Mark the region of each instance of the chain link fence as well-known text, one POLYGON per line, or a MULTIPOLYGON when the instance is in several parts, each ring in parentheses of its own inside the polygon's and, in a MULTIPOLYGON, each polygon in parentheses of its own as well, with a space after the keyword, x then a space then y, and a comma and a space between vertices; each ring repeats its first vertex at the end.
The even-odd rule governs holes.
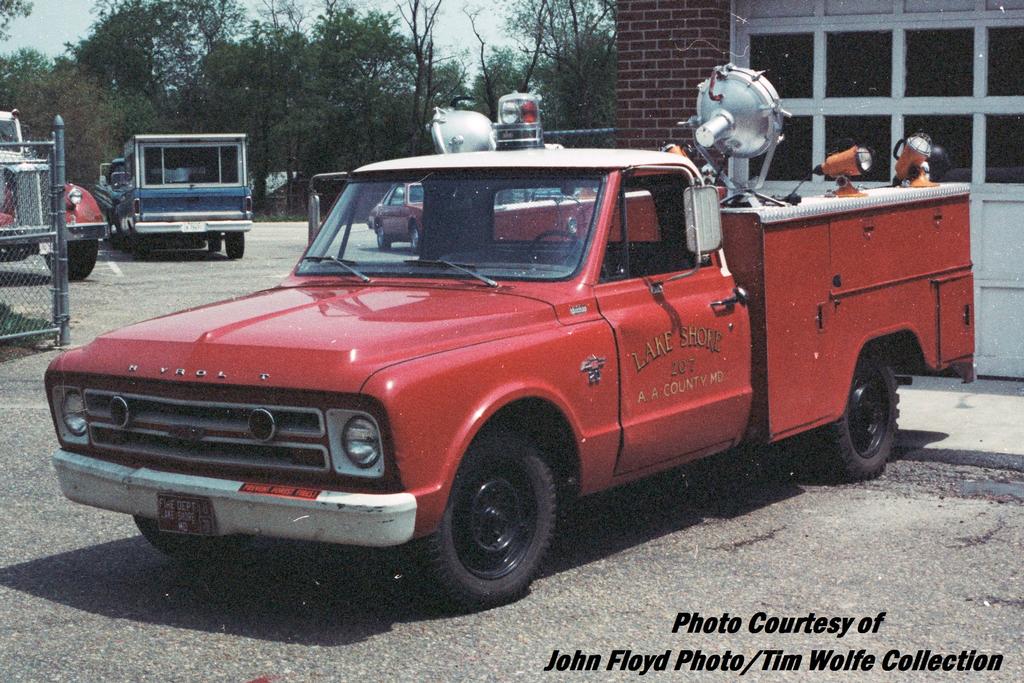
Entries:
POLYGON ((57 119, 54 138, 49 141, 0 141, 0 269, 0 343, 52 334, 61 345, 68 342, 66 245, 64 202, 63 124, 57 119), (58 239, 58 235, 65 235, 65 240, 58 239))

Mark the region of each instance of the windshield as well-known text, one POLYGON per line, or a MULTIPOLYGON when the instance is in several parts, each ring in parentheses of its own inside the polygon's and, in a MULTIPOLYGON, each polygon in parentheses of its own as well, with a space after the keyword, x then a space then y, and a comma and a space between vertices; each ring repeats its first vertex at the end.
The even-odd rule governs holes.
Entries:
POLYGON ((346 185, 296 274, 352 276, 351 267, 366 276, 439 277, 479 280, 483 285, 498 279, 555 280, 570 277, 579 267, 591 236, 603 177, 535 175, 469 177, 434 173, 424 176, 383 180, 353 180, 346 185))

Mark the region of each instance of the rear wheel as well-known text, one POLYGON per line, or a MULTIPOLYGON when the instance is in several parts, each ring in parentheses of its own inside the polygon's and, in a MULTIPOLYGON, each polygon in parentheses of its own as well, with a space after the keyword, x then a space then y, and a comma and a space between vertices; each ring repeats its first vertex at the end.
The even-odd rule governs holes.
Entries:
POLYGON ((68 280, 73 281, 83 280, 89 276, 93 270, 97 261, 99 245, 98 240, 79 240, 67 242, 68 256, 68 280))
POLYGON ((208 252, 212 254, 221 252, 222 247, 222 237, 218 235, 213 237, 212 235, 207 237, 207 248, 208 252))
POLYGON ((551 541, 557 514, 557 501, 555 483, 551 470, 534 447, 510 433, 499 433, 482 438, 470 448, 456 476, 444 515, 437 531, 422 541, 427 568, 449 604, 461 609, 479 609, 501 604, 520 597, 527 589, 538 569, 551 541))
POLYGON ((836 473, 846 481, 860 481, 876 477, 884 471, 886 463, 892 454, 897 429, 898 407, 897 383, 891 368, 876 358, 864 357, 858 361, 852 382, 844 415, 839 421, 825 428, 824 433, 830 444, 833 463, 836 473))
POLYGON ((201 536, 171 533, 159 530, 156 520, 135 515, 134 520, 143 537, 160 552, 176 560, 189 562, 194 561, 212 562, 229 560, 245 548, 248 543, 248 537, 238 535, 220 536, 201 536))
POLYGON ((245 246, 245 234, 240 232, 230 233, 225 235, 226 254, 228 258, 233 260, 240 259, 244 256, 245 246))

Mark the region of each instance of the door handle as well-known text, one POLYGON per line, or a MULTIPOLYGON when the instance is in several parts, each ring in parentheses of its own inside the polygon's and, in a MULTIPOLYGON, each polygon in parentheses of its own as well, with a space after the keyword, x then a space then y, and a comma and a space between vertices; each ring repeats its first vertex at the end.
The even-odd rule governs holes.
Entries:
POLYGON ((744 306, 746 306, 748 302, 748 294, 744 288, 740 287, 735 287, 733 291, 733 296, 725 299, 712 301, 710 303, 711 308, 725 307, 730 307, 738 303, 744 306))

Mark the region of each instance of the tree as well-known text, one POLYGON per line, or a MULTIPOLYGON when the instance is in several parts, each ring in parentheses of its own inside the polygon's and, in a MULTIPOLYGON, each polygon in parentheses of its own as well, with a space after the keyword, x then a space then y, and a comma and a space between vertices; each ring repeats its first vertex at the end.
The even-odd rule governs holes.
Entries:
POLYGON ((521 47, 528 55, 532 45, 538 58, 535 75, 537 87, 543 96, 545 116, 551 127, 588 128, 608 125, 614 120, 616 68, 616 5, 614 0, 515 0, 506 26, 511 33, 519 33, 521 47), (522 27, 529 27, 526 36, 522 36, 522 27))
POLYGON ((472 96, 478 110, 482 110, 492 121, 497 119, 497 104, 502 95, 515 91, 528 92, 539 55, 539 45, 544 32, 538 21, 532 29, 533 46, 527 49, 522 42, 519 50, 507 47, 495 48, 488 48, 487 43, 477 28, 477 22, 481 9, 465 10, 478 44, 477 57, 477 74, 473 80, 472 96))
POLYGON ((48 138, 55 115, 60 114, 64 119, 66 127, 66 152, 67 176, 70 181, 90 185, 97 176, 99 163, 109 159, 116 150, 118 141, 114 134, 118 114, 103 89, 74 63, 66 59, 51 60, 35 50, 22 49, 10 56, 0 58, 0 89, 11 97, 10 105, 17 105, 27 138, 42 139, 48 138))
POLYGON ((409 62, 406 41, 399 32, 397 19, 392 15, 374 11, 361 14, 350 8, 322 14, 314 30, 315 69, 317 74, 315 88, 318 116, 314 129, 318 132, 310 141, 306 157, 311 169, 320 171, 350 169, 368 162, 401 154, 406 146, 404 139, 394 132, 405 130, 409 117, 408 84, 409 62))
POLYGON ((442 4, 442 0, 403 0, 398 6, 398 10, 410 33, 410 44, 413 60, 411 104, 408 149, 409 154, 414 154, 422 148, 426 123, 428 119, 432 101, 437 93, 435 81, 436 63, 434 32, 437 16, 442 4))
POLYGON ((0 0, 0 39, 6 39, 8 36, 7 30, 11 21, 15 18, 29 15, 32 8, 32 3, 28 0, 0 0))

